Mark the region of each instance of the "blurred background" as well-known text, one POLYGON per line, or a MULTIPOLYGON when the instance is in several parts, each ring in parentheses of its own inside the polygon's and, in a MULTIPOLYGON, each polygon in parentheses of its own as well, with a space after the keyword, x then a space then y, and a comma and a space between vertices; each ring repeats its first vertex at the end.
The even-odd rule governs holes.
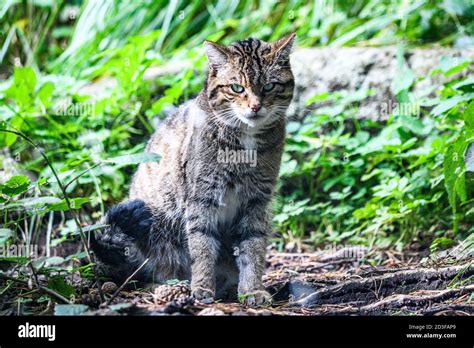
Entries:
MULTIPOLYGON (((55 250, 60 252, 54 261, 58 267, 71 258, 86 258, 83 243, 107 208, 127 197, 130 180, 137 163, 150 159, 141 154, 150 134, 171 108, 195 96, 202 87, 207 67, 202 45, 204 39, 226 44, 249 37, 271 41, 291 32, 297 32, 297 45, 292 62, 297 82, 294 104, 289 112, 288 136, 274 208, 275 229, 271 248, 282 251, 309 251, 329 245, 352 244, 426 254, 462 243, 471 251, 473 246, 472 165, 468 148, 473 139, 474 120, 472 63, 474 36, 474 3, 470 0, 416 1, 394 0, 350 1, 323 0, 309 1, 98 1, 4 0, 0 2, 0 160, 0 243, 4 246, 20 243, 39 246, 38 256, 51 258, 55 250)), ((8 262, 24 262, 29 258, 9 257, 8 262)))

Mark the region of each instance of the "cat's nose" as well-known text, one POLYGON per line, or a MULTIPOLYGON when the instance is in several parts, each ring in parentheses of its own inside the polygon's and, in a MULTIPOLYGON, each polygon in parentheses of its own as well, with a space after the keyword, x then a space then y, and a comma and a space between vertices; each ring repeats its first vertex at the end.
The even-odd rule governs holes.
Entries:
POLYGON ((261 104, 259 103, 254 103, 256 104, 252 104, 250 107, 251 110, 255 113, 257 113, 261 108, 261 104))

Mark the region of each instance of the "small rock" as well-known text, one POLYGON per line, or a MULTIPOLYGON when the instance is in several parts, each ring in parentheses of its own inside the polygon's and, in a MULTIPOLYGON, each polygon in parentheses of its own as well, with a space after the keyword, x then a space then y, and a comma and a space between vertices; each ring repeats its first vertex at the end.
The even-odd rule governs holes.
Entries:
POLYGON ((214 300, 213 298, 206 298, 199 300, 200 303, 205 304, 211 304, 215 301, 214 300))
POLYGON ((223 311, 216 308, 210 307, 209 307, 202 310, 198 313, 198 316, 224 316, 225 314, 223 311))
POLYGON ((103 284, 101 290, 102 288, 102 292, 107 294, 111 294, 115 293, 118 288, 118 286, 113 282, 108 281, 103 284))
POLYGON ((247 314, 251 316, 255 316, 258 315, 258 311, 252 308, 247 308, 246 310, 247 314))
POLYGON ((183 314, 190 314, 189 311, 189 307, 193 305, 194 303, 194 298, 190 297, 180 297, 176 299, 175 299, 170 302, 169 301, 163 309, 164 312, 168 314, 178 313, 183 314))

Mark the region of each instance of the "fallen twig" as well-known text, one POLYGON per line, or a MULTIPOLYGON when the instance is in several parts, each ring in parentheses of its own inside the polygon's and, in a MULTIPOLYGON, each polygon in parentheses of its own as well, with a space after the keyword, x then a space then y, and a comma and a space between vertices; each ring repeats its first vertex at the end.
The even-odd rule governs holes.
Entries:
POLYGON ((106 303, 105 306, 107 306, 111 304, 112 302, 120 292, 127 284, 130 280, 132 280, 135 275, 142 269, 149 260, 149 258, 147 258, 134 272, 130 275, 116 291, 112 296, 106 303))
MULTIPOLYGON (((41 285, 37 284, 36 287, 37 285, 38 290, 42 292, 57 298, 58 299, 65 303, 69 304, 73 304, 73 303, 63 296, 53 290, 50 289, 41 285)), ((23 280, 8 276, 1 273, 0 274, 0 278, 6 280, 8 280, 23 284, 28 287, 28 282, 23 280)))

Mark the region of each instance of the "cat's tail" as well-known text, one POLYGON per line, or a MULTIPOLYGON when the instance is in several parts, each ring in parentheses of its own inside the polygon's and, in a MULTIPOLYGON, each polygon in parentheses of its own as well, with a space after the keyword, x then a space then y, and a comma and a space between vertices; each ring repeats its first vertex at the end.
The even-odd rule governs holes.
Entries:
MULTIPOLYGON (((91 234, 90 244, 97 260, 97 264, 96 268, 99 274, 120 282, 128 278, 140 265, 144 258, 143 254, 153 222, 153 217, 150 208, 141 200, 137 199, 121 203, 112 207, 106 215, 102 222, 108 226, 102 230, 91 234)), ((133 278, 140 281, 146 281, 146 273, 140 272, 133 278)))

